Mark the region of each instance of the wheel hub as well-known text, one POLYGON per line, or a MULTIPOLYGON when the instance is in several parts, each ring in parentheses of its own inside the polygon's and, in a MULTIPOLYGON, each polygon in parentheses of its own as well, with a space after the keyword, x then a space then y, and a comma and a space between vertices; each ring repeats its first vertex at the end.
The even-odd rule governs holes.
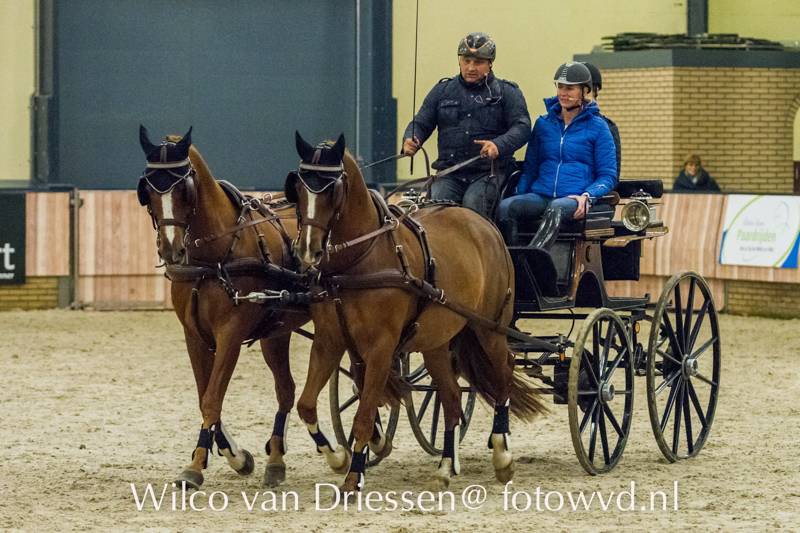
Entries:
POLYGON ((601 402, 605 403, 609 402, 614 399, 615 390, 614 385, 610 383, 603 382, 600 387, 599 393, 601 402))
POLYGON ((699 365, 696 357, 686 357, 683 362, 682 366, 682 370, 684 377, 689 378, 696 376, 698 373, 699 365))

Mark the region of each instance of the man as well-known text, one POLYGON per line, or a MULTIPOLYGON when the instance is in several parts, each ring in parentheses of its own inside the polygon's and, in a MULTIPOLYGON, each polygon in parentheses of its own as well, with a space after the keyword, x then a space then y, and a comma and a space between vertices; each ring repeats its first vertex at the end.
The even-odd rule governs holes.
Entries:
POLYGON ((434 169, 443 170, 480 154, 481 159, 433 182, 431 192, 431 199, 454 201, 474 210, 491 220, 499 192, 499 186, 509 172, 514 152, 525 144, 530 133, 531 123, 523 94, 515 83, 495 77, 492 69, 496 54, 495 42, 485 33, 475 32, 464 37, 458 45, 459 75, 454 78, 444 78, 437 83, 426 97, 420 109, 404 132, 403 153, 413 155, 438 126, 438 158, 433 164, 434 169))
MULTIPOLYGON (((621 165, 621 144, 619 130, 616 124, 608 117, 601 113, 600 116, 607 124, 614 141, 616 151, 617 165, 617 179, 620 175, 621 165)), ((591 93, 591 99, 597 102, 598 94, 602 87, 602 76, 599 68, 592 64, 587 62, 582 63, 586 66, 590 73, 592 78, 591 93)))

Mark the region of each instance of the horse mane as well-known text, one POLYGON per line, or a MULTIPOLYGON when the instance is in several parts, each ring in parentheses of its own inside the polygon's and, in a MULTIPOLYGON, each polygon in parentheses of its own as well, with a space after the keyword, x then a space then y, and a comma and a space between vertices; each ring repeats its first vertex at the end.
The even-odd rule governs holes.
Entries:
POLYGON ((344 169, 348 177, 354 177, 358 176, 361 182, 364 182, 363 176, 359 167, 354 157, 347 148, 345 151, 343 161, 344 169))
POLYGON ((189 149, 189 158, 193 167, 200 178, 212 180, 214 179, 209 167, 197 148, 192 144, 189 149))

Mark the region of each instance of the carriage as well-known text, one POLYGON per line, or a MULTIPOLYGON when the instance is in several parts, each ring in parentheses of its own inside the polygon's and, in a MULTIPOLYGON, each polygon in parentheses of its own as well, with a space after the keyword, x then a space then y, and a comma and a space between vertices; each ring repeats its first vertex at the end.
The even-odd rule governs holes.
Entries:
MULTIPOLYGON (((567 404, 573 446, 582 467, 592 475, 609 471, 619 462, 630 432, 636 374, 646 376, 648 409, 655 440, 669 462, 693 456, 703 448, 713 422, 719 388, 721 345, 715 305, 706 281, 694 272, 682 272, 669 279, 655 305, 649 298, 609 296, 607 282, 638 280, 642 242, 668 233, 656 214, 663 187, 659 181, 623 181, 611 195, 596 199, 584 220, 565 222, 555 243, 545 251, 526 244, 535 228, 519 227, 519 241, 504 245, 501 235, 476 214, 443 209, 410 190, 391 208, 379 193, 368 191, 356 160, 344 151, 344 139, 311 147, 296 134, 301 163, 316 181, 308 185, 298 173, 289 173, 283 207, 295 206, 296 216, 281 217, 275 204, 267 206, 222 181, 216 181, 187 134, 154 146, 141 126, 140 142, 149 160, 136 192, 156 228, 159 256, 164 259, 198 387, 204 421, 191 463, 177 479, 198 490, 214 443, 233 469, 243 475, 253 472, 253 455, 237 446, 220 419, 222 400, 242 343, 261 339, 262 353, 275 378, 279 408, 267 447, 266 485, 273 487, 285 479, 285 431, 295 389, 289 369, 289 335, 313 318, 316 327, 308 380, 296 408, 332 470, 346 474, 345 491, 361 488, 365 466, 376 464, 389 453, 403 402, 414 435, 427 453, 443 456, 435 476, 444 488, 458 471, 457 446, 468 430, 478 394, 495 402, 491 443, 496 478, 504 483, 513 477, 513 460, 508 447, 508 412, 527 419, 545 409, 538 397, 550 394, 555 404, 567 404), (359 272, 347 275, 295 270, 287 226, 298 228, 294 257, 312 266, 346 249, 346 265, 361 265, 359 272), (354 337, 372 348, 379 328, 385 328, 379 350, 384 378, 366 383, 364 361, 354 337), (327 383, 337 447, 335 451, 316 423, 317 395, 327 383), (376 289, 384 289, 384 306, 403 296, 412 320, 401 314, 375 324, 376 289), (423 226, 412 215, 426 207, 443 216, 427 220, 440 244, 434 259, 423 226), (354 314, 371 322, 351 325, 339 293, 354 288, 349 305, 372 305, 371 311, 354 314), (414 344, 420 316, 428 316, 426 335, 439 344, 414 344), (539 331, 545 319, 572 323, 568 331, 539 331), (387 236, 376 263, 362 264, 381 235, 387 236), (351 232, 334 245, 327 240, 335 223, 351 232), (315 216, 307 204, 310 195, 326 195, 315 216), (404 246, 398 244, 395 231, 402 222, 406 228, 404 246), (302 215, 296 192, 304 190, 307 214, 302 215), (358 457, 351 460, 354 434, 360 435, 358 457), (468 293, 479 307, 473 308, 457 302, 468 293), (465 239, 460 225, 470 225, 476 237, 465 239), (428 346, 424 364, 413 346, 428 346), (521 371, 540 384, 535 387, 518 377, 521 371), (505 268, 495 276, 480 275, 502 264, 505 268), (315 317, 313 302, 328 302, 315 317), (352 430, 343 422, 355 411, 352 430), (410 270, 409 256, 424 277, 410 270), (386 255, 400 267, 386 268, 386 255), (498 402, 493 387, 505 387, 498 402), (514 275, 516 291, 512 302, 510 286, 514 275), (460 264, 460 276, 446 275, 460 264), (377 445, 370 462, 368 446, 377 445), (243 301, 269 305, 240 306, 243 301), (206 367, 213 352, 214 369, 206 367), (380 227, 374 229, 376 208, 380 227)), ((516 184, 517 172, 507 180, 503 196, 516 184)))
MULTIPOLYGON (((630 431, 633 410, 634 376, 646 376, 647 402, 652 430, 659 449, 669 462, 694 456, 703 448, 713 422, 719 387, 721 348, 717 312, 708 284, 697 272, 678 272, 666 282, 658 299, 652 303, 649 293, 639 297, 609 296, 606 281, 638 281, 643 241, 667 235, 668 229, 657 216, 663 187, 659 180, 624 180, 611 195, 596 200, 584 220, 565 222, 554 245, 546 251, 526 245, 535 228, 520 227, 519 242, 509 246, 515 269, 514 319, 508 341, 517 365, 542 385, 540 391, 552 396, 554 404, 567 404, 572 444, 581 466, 591 475, 611 471, 621 459, 630 431), (571 324, 568 331, 541 332, 535 327, 543 321, 571 324), (645 336, 641 325, 650 325, 645 336)), ((417 353, 403 353, 394 365, 412 389, 404 404, 410 427, 423 450, 432 455, 441 455, 443 416, 437 390, 417 353)), ((338 442, 345 446, 353 444, 345 423, 358 404, 358 393, 346 357, 329 383, 331 417, 338 442)), ((476 392, 462 381, 461 439, 466 434, 475 405, 476 392)), ((396 406, 378 410, 388 436, 395 432, 402 408, 396 406)), ((401 202, 407 206, 425 199, 412 189, 405 192, 401 202)), ((506 183, 501 195, 509 195, 519 175, 519 167, 506 183)), ((376 465, 383 458, 374 456, 368 464, 376 465)))

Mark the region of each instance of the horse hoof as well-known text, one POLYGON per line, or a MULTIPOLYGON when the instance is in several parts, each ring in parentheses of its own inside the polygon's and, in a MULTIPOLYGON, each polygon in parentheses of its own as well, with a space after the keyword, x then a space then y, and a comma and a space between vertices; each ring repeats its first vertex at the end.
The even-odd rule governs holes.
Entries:
POLYGON ((393 449, 392 440, 387 437, 385 441, 384 445, 382 449, 378 451, 371 450, 373 453, 373 461, 379 461, 389 456, 393 449))
POLYGON ((436 492, 448 489, 450 482, 450 478, 444 475, 436 474, 430 484, 430 489, 432 492, 436 492))
POLYGON ((183 483, 185 483, 187 489, 199 491, 204 481, 204 477, 202 473, 191 469, 185 469, 174 482, 175 486, 180 488, 183 483))
POLYGON ((496 479, 501 483, 505 484, 512 480, 514 473, 514 464, 512 461, 509 465, 503 468, 495 470, 496 479))
POLYGON ((345 457, 342 464, 337 467, 331 466, 332 470, 337 474, 347 474, 349 471, 352 458, 352 454, 350 450, 344 447, 340 447, 337 451, 341 450, 345 453, 345 457))
POLYGON ((345 479, 343 484, 339 487, 339 491, 343 498, 347 497, 349 501, 353 498, 356 492, 360 491, 360 488, 358 487, 359 475, 356 473, 348 473, 345 479))
POLYGON ((253 473, 255 464, 253 456, 248 450, 242 449, 239 451, 244 454, 245 461, 243 466, 239 469, 235 471, 242 476, 247 476, 253 473))
POLYGON ((286 467, 284 464, 274 463, 272 464, 267 464, 265 470, 263 482, 263 486, 269 488, 276 487, 286 479, 286 467))

